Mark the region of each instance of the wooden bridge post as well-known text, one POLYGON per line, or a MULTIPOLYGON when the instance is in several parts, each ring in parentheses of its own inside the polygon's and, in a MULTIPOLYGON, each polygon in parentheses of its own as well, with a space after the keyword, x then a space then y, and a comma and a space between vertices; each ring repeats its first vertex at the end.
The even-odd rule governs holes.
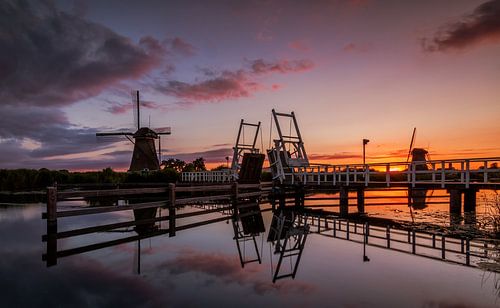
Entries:
POLYGON ((286 205, 286 191, 284 187, 285 186, 280 186, 278 196, 279 200, 278 209, 283 209, 286 205))
POLYGON ((301 184, 295 186, 295 206, 298 207, 304 207, 304 202, 305 194, 303 185, 299 185, 301 184))
POLYGON ((169 237, 172 237, 176 235, 176 204, 175 206, 176 201, 175 184, 173 183, 169 183, 169 237))
POLYGON ((344 186, 341 186, 340 189, 340 201, 339 199, 340 207, 340 217, 342 217, 344 218, 348 216, 348 194, 349 190, 348 187, 344 186))
POLYGON ((238 187, 238 182, 233 182, 231 188, 231 201, 233 209, 233 212, 235 216, 236 218, 238 214, 238 200, 239 196, 238 187))
POLYGON ((357 203, 358 213, 365 213, 365 202, 364 189, 363 187, 359 187, 357 190, 357 203))
POLYGON ((462 194, 461 190, 457 189, 451 189, 448 191, 450 195, 450 205, 449 209, 450 215, 459 215, 461 214, 462 200, 462 194))
POLYGON ((471 188, 464 190, 464 212, 474 212, 476 208, 476 192, 478 192, 474 189, 469 189, 471 188))
POLYGON ((58 232, 57 223, 57 187, 48 187, 47 190, 47 253, 46 266, 52 266, 57 264, 57 230, 58 232))

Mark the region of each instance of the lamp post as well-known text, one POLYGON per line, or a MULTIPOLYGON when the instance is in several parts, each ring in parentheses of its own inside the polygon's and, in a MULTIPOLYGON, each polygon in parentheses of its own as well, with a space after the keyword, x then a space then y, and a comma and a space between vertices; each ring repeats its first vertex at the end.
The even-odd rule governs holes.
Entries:
POLYGON ((363 165, 367 164, 366 163, 366 161, 365 150, 366 144, 368 144, 370 140, 366 139, 363 139, 363 165))
POLYGON ((228 160, 229 162, 229 157, 227 156, 225 157, 226 161, 226 168, 229 169, 229 165, 228 160))
POLYGON ((368 237, 368 223, 365 222, 363 226, 363 262, 369 262, 370 260, 368 256, 366 254, 366 248, 368 237))

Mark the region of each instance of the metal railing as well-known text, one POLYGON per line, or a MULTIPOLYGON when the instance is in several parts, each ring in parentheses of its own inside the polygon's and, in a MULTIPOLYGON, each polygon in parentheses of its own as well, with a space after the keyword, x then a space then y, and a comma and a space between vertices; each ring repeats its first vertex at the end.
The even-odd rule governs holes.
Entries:
POLYGON ((439 185, 443 188, 448 184, 463 184, 468 189, 471 183, 490 184, 500 184, 500 156, 491 158, 482 158, 439 160, 416 162, 396 162, 365 164, 327 165, 311 165, 307 167, 293 167, 284 173, 284 181, 294 184, 299 182, 305 184, 323 184, 340 185, 363 184, 367 187, 371 184, 385 184, 389 187, 393 184, 410 184, 414 187, 418 184, 432 184, 439 185))
POLYGON ((186 172, 181 172, 181 182, 193 182, 212 183, 210 182, 217 183, 227 183, 231 182, 236 179, 236 174, 234 170, 228 169, 227 170, 213 171, 186 172))

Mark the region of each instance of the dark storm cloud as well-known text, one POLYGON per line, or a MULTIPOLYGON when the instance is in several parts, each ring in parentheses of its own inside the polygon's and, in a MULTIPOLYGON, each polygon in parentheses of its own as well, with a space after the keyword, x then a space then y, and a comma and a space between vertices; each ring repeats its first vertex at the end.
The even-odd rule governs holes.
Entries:
POLYGON ((161 62, 165 49, 161 43, 152 37, 143 37, 137 44, 99 24, 84 19, 80 16, 61 11, 46 2, 11 1, 7 0, 0 3, 0 77, 0 99, 4 105, 59 106, 64 105, 99 94, 102 90, 123 80, 137 78, 148 72, 161 62))
POLYGON ((114 169, 127 169, 130 163, 131 151, 118 151, 88 158, 66 158, 45 160, 44 157, 34 157, 33 151, 25 148, 19 141, 14 140, 0 141, 0 168, 19 168, 19 167, 31 169, 48 168, 55 170, 67 169, 68 170, 98 170, 110 167, 114 169))
MULTIPOLYGON (((0 2, 0 100, 2 104, 0 111, 2 118, 0 122, 0 150, 2 167, 43 167, 76 169, 109 166, 109 161, 122 156, 107 155, 93 162, 87 159, 71 159, 45 160, 55 156, 88 152, 113 147, 113 143, 96 142, 96 129, 76 126, 71 123, 60 108, 97 95, 106 90, 118 88, 121 81, 139 78, 154 69, 166 65, 170 71, 174 70, 173 65, 165 61, 166 49, 176 47, 175 52, 189 52, 190 45, 180 39, 172 40, 171 47, 167 41, 161 42, 149 36, 142 37, 138 42, 134 42, 104 26, 84 19, 82 12, 70 13, 61 11, 50 1, 14 1, 8 0, 0 2)), ((110 111, 116 113, 124 112, 133 106, 110 104, 110 111)), ((142 102, 145 108, 157 108, 156 104, 152 102, 142 102)), ((118 165, 126 165, 125 161, 119 160, 118 165)))
POLYGON ((481 42, 495 40, 500 42, 500 0, 493 0, 484 3, 479 6, 470 14, 466 16, 461 20, 451 24, 447 25, 432 38, 422 40, 423 49, 430 52, 439 51, 445 51, 453 49, 463 49, 481 42))
MULTIPOLYGON (((193 104, 197 102, 215 102, 232 99, 237 99, 247 97, 251 97, 253 93, 268 88, 258 80, 258 76, 276 73, 282 74, 302 72, 310 70, 314 67, 314 63, 309 60, 283 60, 272 62, 261 59, 251 61, 247 61, 249 68, 232 71, 226 70, 219 72, 201 67, 199 70, 206 79, 191 83, 173 80, 166 83, 159 82, 155 85, 155 89, 160 92, 167 95, 173 96, 183 101, 178 105, 187 104, 193 104)), ((270 89, 276 90, 277 88, 274 84, 270 89)))
POLYGON ((0 138, 5 139, 15 139, 20 140, 27 138, 40 143, 40 148, 33 150, 31 154, 32 157, 39 157, 68 154, 82 151, 82 149, 89 151, 103 147, 106 145, 96 143, 96 139, 95 134, 98 130, 91 128, 81 128, 71 125, 62 111, 55 109, 40 108, 36 107, 24 108, 11 107, 7 106, 0 109, 3 118, 0 124, 0 138))
POLYGON ((2 106, 0 110, 2 117, 0 124, 0 166, 14 168, 20 166, 31 168, 45 167, 50 164, 51 168, 66 169, 88 169, 92 167, 110 166, 115 159, 119 158, 123 161, 129 160, 119 156, 104 157, 104 160, 89 161, 84 159, 65 159, 48 161, 43 159, 55 156, 94 151, 106 148, 113 144, 97 142, 95 134, 98 129, 76 127, 70 123, 63 112, 57 109, 52 109, 37 107, 24 108, 8 106, 2 106), (30 143, 31 148, 25 146, 24 142, 30 143))

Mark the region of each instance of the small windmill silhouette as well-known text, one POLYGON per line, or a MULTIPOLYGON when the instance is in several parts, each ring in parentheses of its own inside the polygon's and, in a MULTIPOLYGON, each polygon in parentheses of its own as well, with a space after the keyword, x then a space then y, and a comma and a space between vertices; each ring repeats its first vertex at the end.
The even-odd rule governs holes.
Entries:
POLYGON ((136 104, 137 122, 137 130, 135 133, 130 131, 120 132, 102 132, 96 133, 96 136, 125 136, 128 140, 134 144, 134 150, 130 165, 129 171, 156 170, 160 170, 159 155, 161 158, 161 135, 170 135, 171 131, 170 127, 154 130, 148 127, 141 127, 140 123, 140 106, 139 91, 133 91, 133 100, 136 104), (158 143, 159 151, 157 156, 155 141, 158 138, 158 143))

